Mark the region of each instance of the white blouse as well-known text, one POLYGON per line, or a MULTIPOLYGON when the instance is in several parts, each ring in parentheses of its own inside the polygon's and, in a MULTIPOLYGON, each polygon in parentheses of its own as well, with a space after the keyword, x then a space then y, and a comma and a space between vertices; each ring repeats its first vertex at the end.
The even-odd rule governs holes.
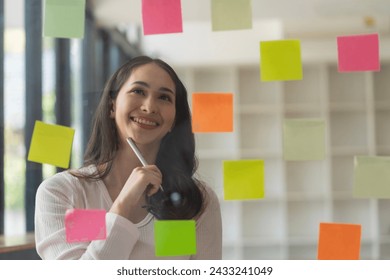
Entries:
MULTIPOLYGON (((113 213, 106 212, 106 227, 107 235, 105 240, 95 240, 90 242, 70 243, 66 242, 65 225, 65 212, 69 209, 104 209, 109 212, 113 202, 102 180, 90 180, 80 179, 71 175, 67 170, 53 176, 42 182, 38 189, 36 196, 35 221, 35 229, 36 249, 42 259, 87 259, 91 260, 104 259, 120 260, 129 259, 164 259, 164 257, 155 257, 154 238, 154 216, 149 213, 142 221, 136 224, 125 218, 113 213)), ((165 259, 222 259, 222 227, 220 206, 217 196, 211 188, 206 187, 206 208, 196 221, 197 254, 177 257, 170 257, 165 259)), ((97 168, 91 165, 82 170, 92 173, 97 168)))

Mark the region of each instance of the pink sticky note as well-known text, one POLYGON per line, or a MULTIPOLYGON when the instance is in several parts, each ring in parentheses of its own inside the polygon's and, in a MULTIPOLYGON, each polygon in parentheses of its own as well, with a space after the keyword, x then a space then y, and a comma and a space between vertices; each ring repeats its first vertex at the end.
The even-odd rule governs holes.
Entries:
POLYGON ((106 212, 105 210, 95 209, 90 210, 82 209, 70 209, 66 211, 65 217, 66 237, 68 243, 77 242, 83 242, 95 240, 102 240, 106 239, 106 225, 105 218, 106 212))
POLYGON ((338 68, 339 72, 373 71, 380 71, 379 52, 379 39, 378 34, 367 34, 365 35, 361 35, 341 36, 337 37, 338 53, 338 68))
POLYGON ((182 27, 182 21, 181 0, 142 0, 142 11, 143 29, 144 35, 158 34, 173 33, 181 33, 183 28, 182 27))

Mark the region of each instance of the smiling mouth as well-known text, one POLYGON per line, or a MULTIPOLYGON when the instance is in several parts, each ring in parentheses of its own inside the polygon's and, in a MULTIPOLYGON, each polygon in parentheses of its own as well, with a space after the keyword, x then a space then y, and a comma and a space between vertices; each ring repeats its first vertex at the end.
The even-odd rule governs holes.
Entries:
POLYGON ((130 119, 135 122, 142 125, 152 126, 156 126, 155 127, 159 126, 159 123, 153 121, 147 120, 143 118, 135 117, 131 117, 130 119))

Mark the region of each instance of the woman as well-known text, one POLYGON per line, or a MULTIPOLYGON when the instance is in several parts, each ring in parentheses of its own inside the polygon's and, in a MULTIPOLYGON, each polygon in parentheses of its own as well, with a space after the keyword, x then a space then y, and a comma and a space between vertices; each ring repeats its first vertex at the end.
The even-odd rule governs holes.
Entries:
POLYGON ((153 232, 153 220, 158 219, 196 219, 197 254, 190 256, 180 256, 179 259, 221 259, 221 220, 220 207, 215 193, 208 187, 194 178, 197 167, 194 136, 192 132, 190 110, 188 105, 186 89, 172 68, 162 60, 141 56, 130 60, 115 72, 106 85, 95 115, 92 132, 84 158, 84 166, 80 169, 59 173, 44 181, 38 189, 36 199, 35 228, 37 253, 44 259, 156 259, 153 232), (107 239, 78 243, 66 243, 64 220, 66 210, 74 208, 91 209, 106 209, 107 239), (143 166, 126 141, 128 137, 132 138, 149 165, 143 166), (173 203, 170 197, 172 193, 178 193, 180 198, 179 203, 173 203))

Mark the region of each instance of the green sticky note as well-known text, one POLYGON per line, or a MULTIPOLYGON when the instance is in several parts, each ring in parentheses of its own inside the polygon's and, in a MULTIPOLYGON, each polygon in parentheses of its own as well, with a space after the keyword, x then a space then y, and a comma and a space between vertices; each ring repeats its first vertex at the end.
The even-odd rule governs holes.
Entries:
POLYGON ((260 77, 261 81, 295 80, 302 80, 303 76, 300 45, 300 40, 277 40, 275 41, 264 41, 260 42, 260 77))
POLYGON ((86 0, 46 0, 44 8, 44 19, 43 34, 45 37, 66 38, 81 38, 84 36, 85 14, 85 10, 86 0))
POLYGON ((215 31, 231 30, 250 29, 252 28, 252 13, 251 0, 212 0, 211 4, 212 20, 212 30, 215 31))
POLYGON ((356 156, 354 159, 354 182, 353 193, 354 197, 365 198, 390 198, 390 157, 384 156, 356 156))
POLYGON ((174 256, 193 255, 197 253, 196 246, 196 224, 194 220, 162 220, 160 221, 155 221, 154 226, 155 250, 156 256, 174 256))
POLYGON ((288 119, 284 121, 283 128, 283 155, 285 160, 295 160, 299 161, 310 160, 321 160, 325 158, 325 123, 323 120, 315 119, 288 119))
POLYGON ((28 160, 34 162, 50 164, 62 168, 68 168, 69 166, 71 152, 74 134, 74 129, 67 127, 58 125, 46 124, 40 121, 36 121, 35 124, 28 156, 28 160))
POLYGON ((224 200, 236 200, 259 199, 264 198, 264 161, 260 160, 240 160, 234 161, 224 161, 223 165, 224 181, 224 200))

